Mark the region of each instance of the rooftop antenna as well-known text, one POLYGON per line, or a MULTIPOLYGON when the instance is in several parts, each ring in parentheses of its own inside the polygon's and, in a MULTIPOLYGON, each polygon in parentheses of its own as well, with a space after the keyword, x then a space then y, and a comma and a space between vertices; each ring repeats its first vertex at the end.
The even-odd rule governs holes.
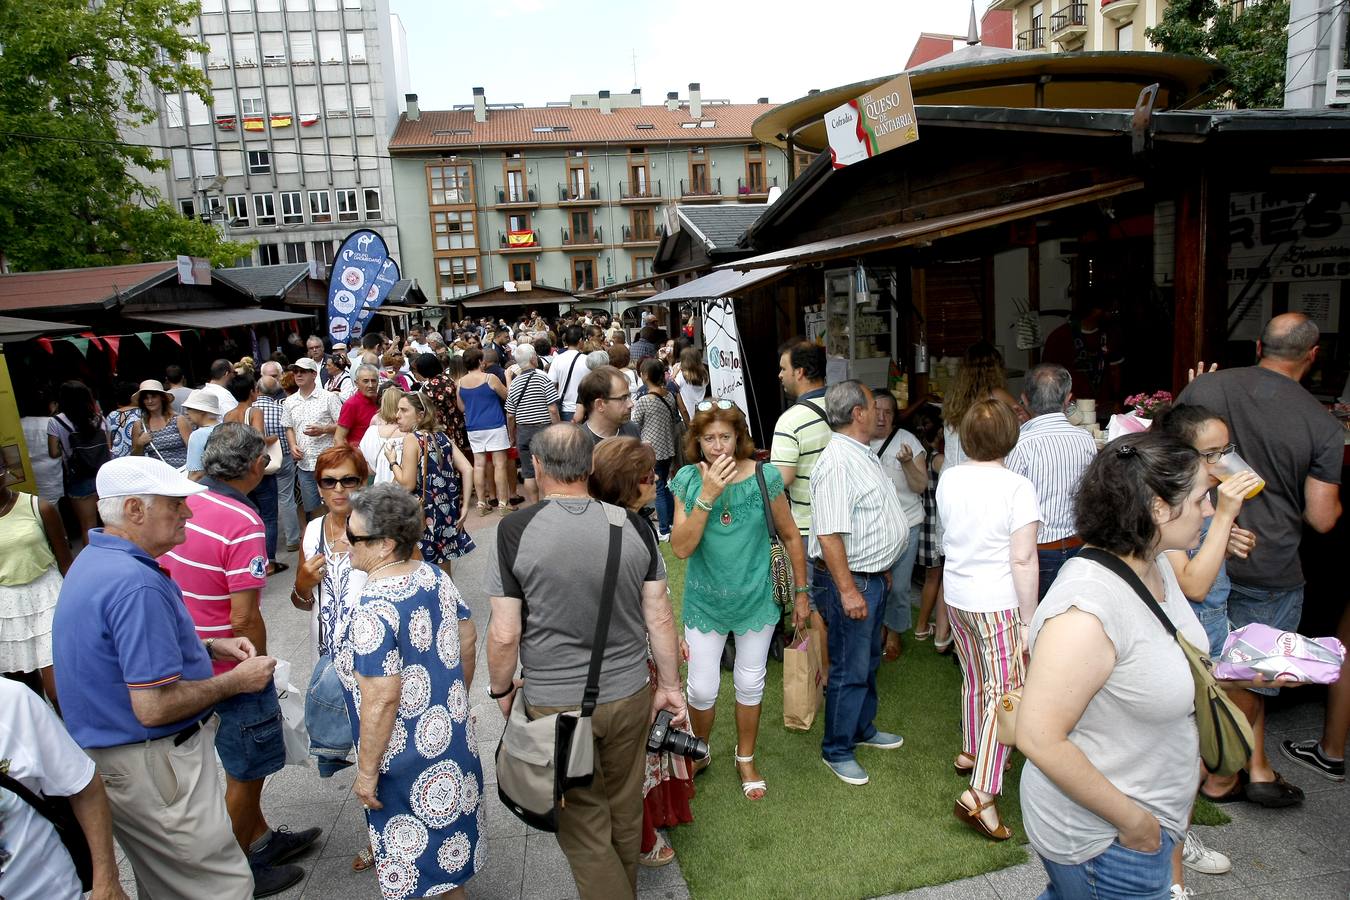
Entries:
POLYGON ((974 0, 971 3, 967 40, 968 45, 974 46, 980 43, 980 38, 974 0))
POLYGON ((637 76, 636 51, 634 47, 631 51, 633 76, 633 88, 635 89, 639 87, 638 77, 637 76))

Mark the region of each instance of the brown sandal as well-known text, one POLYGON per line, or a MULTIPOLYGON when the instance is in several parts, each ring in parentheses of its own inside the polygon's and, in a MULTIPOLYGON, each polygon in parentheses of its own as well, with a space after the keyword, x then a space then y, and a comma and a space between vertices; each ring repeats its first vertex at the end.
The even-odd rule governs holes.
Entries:
MULTIPOLYGON (((974 760, 972 756, 964 751, 957 755, 957 761, 953 762, 954 771, 959 775, 963 777, 968 777, 974 772, 974 760), (961 762, 962 758, 971 760, 970 764, 966 765, 961 762)), ((1012 760, 1008 758, 1005 762, 1003 769, 1005 774, 1011 772, 1012 768, 1012 760)))
MULTIPOLYGON (((997 826, 992 829, 987 826, 980 815, 983 810, 994 807, 997 797, 993 797, 982 803, 978 803, 972 808, 965 805, 960 798, 956 801, 954 812, 957 818, 973 830, 992 840, 1001 841, 1009 839, 1013 833, 1011 829, 999 820, 997 826)), ((972 792, 972 799, 977 799, 972 792)))

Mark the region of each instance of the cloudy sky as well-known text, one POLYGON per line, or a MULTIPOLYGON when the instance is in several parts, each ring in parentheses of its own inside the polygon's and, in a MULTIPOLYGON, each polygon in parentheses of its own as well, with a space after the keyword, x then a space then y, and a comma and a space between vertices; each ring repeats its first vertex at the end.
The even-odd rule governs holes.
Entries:
MULTIPOLYGON (((400 17, 407 32, 412 84, 402 90, 418 93, 422 109, 443 109, 472 102, 471 87, 484 86, 489 103, 518 102, 534 105, 604 89, 620 94, 641 86, 646 104, 661 102, 669 90, 686 97, 688 82, 700 81, 704 97, 751 103, 763 95, 778 103, 801 96, 813 88, 829 88, 901 70, 921 31, 966 34, 971 0, 830 0, 825 4, 800 0, 721 0, 712 4, 664 3, 635 0, 496 0, 484 4, 463 0, 390 0, 391 11, 400 17)), ((988 0, 976 0, 981 14, 988 0)))

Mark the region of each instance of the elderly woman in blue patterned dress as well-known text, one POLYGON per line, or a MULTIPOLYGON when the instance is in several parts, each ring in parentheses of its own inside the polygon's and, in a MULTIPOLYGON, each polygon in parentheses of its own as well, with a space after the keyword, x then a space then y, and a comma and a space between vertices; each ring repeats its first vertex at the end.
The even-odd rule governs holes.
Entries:
POLYGON ((420 500, 393 483, 370 487, 352 496, 347 528, 352 567, 367 573, 367 584, 334 662, 346 693, 357 749, 358 775, 352 790, 365 807, 377 874, 385 900, 439 896, 463 897, 463 885, 483 867, 486 848, 482 800, 483 778, 468 696, 475 658, 476 633, 468 609, 449 577, 415 555, 423 530, 420 500))

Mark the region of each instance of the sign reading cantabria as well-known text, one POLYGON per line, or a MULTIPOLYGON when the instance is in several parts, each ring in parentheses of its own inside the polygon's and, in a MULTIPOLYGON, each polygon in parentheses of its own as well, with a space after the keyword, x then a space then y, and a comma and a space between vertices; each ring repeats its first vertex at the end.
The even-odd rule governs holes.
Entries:
POLYGON ((837 169, 918 140, 917 123, 909 76, 901 75, 828 112, 825 121, 833 167, 837 169))

